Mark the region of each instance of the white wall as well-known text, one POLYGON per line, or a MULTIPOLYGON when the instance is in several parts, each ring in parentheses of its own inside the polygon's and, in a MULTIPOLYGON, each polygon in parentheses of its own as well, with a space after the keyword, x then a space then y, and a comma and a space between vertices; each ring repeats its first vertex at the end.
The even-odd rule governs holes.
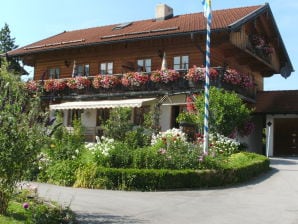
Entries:
POLYGON ((241 143, 245 143, 247 145, 248 149, 248 151, 257 153, 261 154, 265 153, 263 151, 262 135, 264 134, 262 133, 264 126, 264 117, 261 115, 256 115, 254 116, 253 116, 252 120, 255 126, 255 128, 253 132, 248 136, 244 137, 238 137, 238 139, 241 143))
POLYGON ((165 131, 169 129, 170 129, 171 115, 171 106, 161 106, 160 109, 160 123, 161 131, 165 131))

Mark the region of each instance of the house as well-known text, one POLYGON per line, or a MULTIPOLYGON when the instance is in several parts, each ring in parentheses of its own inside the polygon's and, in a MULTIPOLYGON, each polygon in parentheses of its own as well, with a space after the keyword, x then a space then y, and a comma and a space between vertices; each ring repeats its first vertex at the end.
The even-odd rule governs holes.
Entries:
MULTIPOLYGON (((202 12, 182 15, 175 15, 172 8, 164 4, 159 4, 156 8, 156 17, 151 19, 72 31, 66 31, 23 47, 14 50, 7 53, 8 57, 18 57, 25 65, 34 66, 34 83, 29 83, 33 89, 42 87, 44 91, 43 100, 50 110, 62 110, 64 115, 64 126, 71 126, 71 122, 74 117, 81 117, 86 130, 86 135, 93 139, 95 135, 100 134, 100 124, 102 120, 108 118, 109 108, 120 107, 133 107, 133 121, 137 124, 141 123, 145 112, 154 110, 156 123, 163 131, 177 126, 176 117, 186 104, 186 99, 194 94, 202 93, 204 84, 205 45, 206 35, 206 21, 202 12)), ((275 74, 280 74, 287 78, 291 73, 293 68, 269 5, 269 4, 213 11, 211 38, 211 84, 220 87, 236 91, 247 103, 254 107, 257 101, 256 93, 263 90, 263 83, 264 77, 269 77, 275 74)), ((249 136, 246 140, 251 150, 262 152, 262 146, 261 142, 264 116, 256 116, 255 121, 257 128, 253 135, 249 136)))

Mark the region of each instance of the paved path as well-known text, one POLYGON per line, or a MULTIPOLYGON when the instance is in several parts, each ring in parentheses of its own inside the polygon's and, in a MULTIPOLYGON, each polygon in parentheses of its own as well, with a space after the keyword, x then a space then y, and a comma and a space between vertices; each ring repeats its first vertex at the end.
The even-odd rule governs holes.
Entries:
POLYGON ((101 190, 83 189, 61 187, 45 184, 38 184, 38 191, 40 196, 54 200, 70 206, 79 216, 80 223, 84 223, 93 224, 97 223, 108 224, 146 224, 150 223, 159 224, 267 224, 298 224, 298 158, 272 158, 271 161, 272 170, 258 178, 247 183, 229 188, 205 190, 181 191, 155 192, 132 192, 101 190))

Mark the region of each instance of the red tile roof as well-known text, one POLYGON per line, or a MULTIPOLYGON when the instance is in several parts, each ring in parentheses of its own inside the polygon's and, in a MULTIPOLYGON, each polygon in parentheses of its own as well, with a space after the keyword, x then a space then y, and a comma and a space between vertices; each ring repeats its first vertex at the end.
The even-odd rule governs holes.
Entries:
MULTIPOLYGON (((205 20, 203 13, 196 13, 192 14, 188 14, 175 16, 169 19, 161 21, 157 21, 153 19, 132 22, 130 25, 122 29, 116 30, 114 29, 118 24, 104 26, 65 32, 56 35, 15 50, 8 52, 8 55, 13 56, 28 54, 40 51, 44 51, 68 47, 75 47, 85 45, 91 45, 109 42, 112 41, 119 41, 140 38, 150 38, 156 36, 178 34, 203 31, 206 29, 205 20)), ((230 25, 240 21, 255 12, 267 6, 268 5, 263 5, 259 6, 254 6, 221 10, 212 11, 213 18, 212 23, 212 29, 215 30, 227 29, 230 25)))
POLYGON ((256 108, 255 113, 272 114, 287 114, 285 113, 294 114, 298 114, 298 90, 289 90, 287 91, 269 91, 259 92, 257 95, 256 104, 256 108))

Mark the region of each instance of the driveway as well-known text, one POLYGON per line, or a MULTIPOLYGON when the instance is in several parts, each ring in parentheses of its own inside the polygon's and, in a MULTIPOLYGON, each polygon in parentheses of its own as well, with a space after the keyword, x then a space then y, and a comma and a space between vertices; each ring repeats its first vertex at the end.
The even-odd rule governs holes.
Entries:
POLYGON ((80 223, 127 224, 149 223, 160 224, 257 224, 298 224, 298 158, 271 158, 271 165, 272 169, 267 173, 247 183, 227 188, 203 190, 181 191, 153 192, 133 192, 102 190, 83 189, 53 186, 53 185, 36 183, 38 186, 38 192, 41 197, 49 198, 65 205, 69 205, 79 216, 80 223))

